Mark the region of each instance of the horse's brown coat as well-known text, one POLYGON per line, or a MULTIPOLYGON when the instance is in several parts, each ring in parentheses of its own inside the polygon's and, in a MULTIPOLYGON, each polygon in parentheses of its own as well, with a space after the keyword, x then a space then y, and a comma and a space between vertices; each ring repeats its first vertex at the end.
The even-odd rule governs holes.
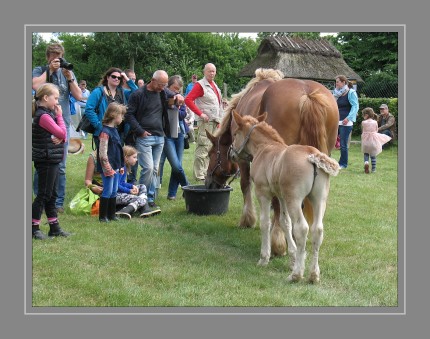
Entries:
MULTIPOLYGON (((334 147, 336 139, 338 126, 338 112, 337 105, 330 91, 322 85, 314 81, 294 79, 283 79, 283 74, 277 70, 263 69, 257 69, 255 78, 248 83, 244 90, 232 97, 219 130, 215 137, 223 137, 225 142, 221 146, 221 153, 226 152, 232 141, 231 130, 234 124, 231 112, 234 108, 242 116, 248 115, 256 117, 267 111, 267 118, 266 122, 275 128, 286 143, 290 145, 295 144, 312 145, 328 155, 334 147)), ((250 169, 249 161, 240 161, 239 165, 240 169, 241 187, 244 198, 244 205, 239 225, 241 227, 254 227, 256 220, 251 194, 250 169)), ((212 177, 206 178, 206 187, 216 188, 225 183, 228 178, 222 175, 220 170, 215 170, 212 177)), ((280 245, 271 247, 275 255, 284 255, 286 248, 285 239, 272 242, 280 245)), ((274 227, 279 227, 279 205, 275 198, 273 202, 274 214, 274 227)), ((207 173, 211 173, 216 165, 216 153, 214 144, 207 173)), ((225 169, 223 173, 236 171, 233 166, 224 161, 221 165, 225 169)), ((309 221, 313 217, 308 203, 305 200, 305 215, 309 221)), ((276 232, 277 235, 283 232, 276 232)))

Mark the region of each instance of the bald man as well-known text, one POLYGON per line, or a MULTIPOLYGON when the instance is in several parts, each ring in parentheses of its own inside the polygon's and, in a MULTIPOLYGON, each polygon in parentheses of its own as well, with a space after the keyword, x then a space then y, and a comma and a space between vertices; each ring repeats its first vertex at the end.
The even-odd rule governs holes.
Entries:
POLYGON ((197 115, 197 136, 193 171, 195 179, 199 181, 204 181, 206 176, 209 163, 209 158, 208 153, 212 145, 210 140, 206 136, 205 130, 208 130, 212 135, 215 132, 224 114, 221 91, 214 81, 216 74, 216 68, 214 64, 209 63, 203 68, 204 78, 196 82, 192 89, 185 98, 185 103, 188 108, 197 115))
POLYGON ((168 110, 167 100, 170 98, 175 98, 179 105, 183 104, 184 98, 179 94, 172 92, 166 88, 168 81, 168 74, 163 70, 157 70, 153 75, 151 81, 130 95, 127 111, 124 119, 130 124, 135 140, 135 147, 138 152, 138 163, 141 168, 139 184, 143 184, 147 187, 148 205, 153 209, 159 210, 159 208, 155 203, 155 196, 159 163, 164 144, 164 136, 170 137, 170 129, 167 108, 168 110))

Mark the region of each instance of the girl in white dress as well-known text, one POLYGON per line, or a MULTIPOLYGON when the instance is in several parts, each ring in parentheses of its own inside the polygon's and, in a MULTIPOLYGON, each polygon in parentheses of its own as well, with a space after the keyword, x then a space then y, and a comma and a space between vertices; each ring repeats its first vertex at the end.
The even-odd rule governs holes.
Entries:
POLYGON ((376 156, 382 152, 382 145, 386 143, 392 138, 384 134, 378 133, 378 125, 376 120, 374 120, 375 116, 376 116, 372 108, 367 107, 362 110, 362 114, 363 120, 361 125, 362 129, 361 142, 361 148, 364 155, 364 170, 367 175, 369 172, 369 157, 370 155, 371 163, 372 167, 371 168, 372 173, 376 172, 376 156))

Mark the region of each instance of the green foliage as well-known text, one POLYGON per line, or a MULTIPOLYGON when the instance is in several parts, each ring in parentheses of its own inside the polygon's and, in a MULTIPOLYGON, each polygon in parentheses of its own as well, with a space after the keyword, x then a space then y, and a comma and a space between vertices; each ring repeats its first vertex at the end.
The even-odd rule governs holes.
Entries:
POLYGON ((380 73, 373 74, 369 76, 359 92, 360 96, 385 97, 390 97, 394 98, 398 97, 398 78, 390 73, 382 72, 378 72, 380 73))
POLYGON ((330 41, 334 42, 336 48, 341 52, 344 59, 348 65, 366 81, 369 76, 383 71, 396 77, 398 72, 398 32, 341 32, 334 38, 330 38, 330 41))
POLYGON ((362 114, 362 110, 367 107, 371 107, 375 113, 379 114, 379 108, 381 104, 387 104, 389 108, 389 112, 394 116, 398 123, 398 98, 371 98, 359 97, 359 110, 357 114, 357 119, 353 126, 352 135, 355 136, 361 136, 361 130, 362 114))
MULTIPOLYGON (((247 38, 240 38, 237 33, 183 32, 97 32, 89 35, 62 33, 58 34, 59 41, 65 46, 67 60, 75 65, 75 72, 78 79, 86 79, 90 90, 97 85, 101 77, 108 68, 114 66, 124 69, 129 68, 134 69, 138 78, 142 78, 146 81, 150 80, 154 71, 158 69, 165 69, 169 75, 178 74, 182 76, 186 85, 192 74, 198 74, 201 79, 203 75, 202 71, 205 63, 212 62, 218 67, 216 81, 222 89, 224 83, 228 84, 228 97, 241 90, 250 79, 240 78, 236 74, 257 55, 258 42, 247 38)), ((36 35, 33 39, 33 66, 46 63, 45 56, 46 43, 36 35)))
MULTIPOLYGON (((377 173, 364 175, 362 154, 359 145, 352 142, 349 153, 349 167, 331 179, 331 187, 324 222, 324 239, 320 251, 321 284, 311 286, 305 281, 295 284, 287 283, 286 279, 290 271, 285 257, 272 259, 267 267, 256 267, 260 250, 260 229, 238 229, 237 224, 243 203, 239 180, 233 181, 228 213, 221 216, 198 216, 187 213, 179 189, 177 201, 166 200, 170 168, 169 163, 165 163, 163 183, 157 202, 162 210, 161 215, 145 219, 135 217, 131 220, 105 224, 99 223, 96 217, 71 215, 68 209, 58 217, 63 229, 74 233, 71 237, 32 242, 32 262, 25 263, 32 266, 32 307, 178 307, 211 307, 319 307, 367 307, 375 310, 379 307, 394 307, 398 305, 398 265, 397 250, 402 241, 398 241, 397 208, 397 146, 383 151, 377 158, 377 173)), ((86 140, 86 154, 68 156, 66 204, 83 186, 84 171, 92 141, 86 140)), ((191 180, 195 143, 185 151, 183 163, 186 174, 191 180)), ((308 254, 305 276, 308 274, 311 255, 308 254)), ((333 150, 332 156, 339 160, 339 151, 333 150)), ((41 227, 45 233, 48 227, 43 219, 41 227)))

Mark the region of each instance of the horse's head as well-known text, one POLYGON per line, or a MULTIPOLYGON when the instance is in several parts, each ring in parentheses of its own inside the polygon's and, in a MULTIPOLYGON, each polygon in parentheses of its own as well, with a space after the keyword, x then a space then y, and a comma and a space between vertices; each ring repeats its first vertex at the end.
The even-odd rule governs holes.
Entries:
POLYGON ((231 161, 228 156, 229 150, 232 143, 231 133, 228 129, 222 134, 218 136, 214 136, 206 130, 207 136, 212 143, 212 146, 208 154, 209 158, 209 164, 205 181, 206 188, 212 189, 216 189, 224 187, 229 179, 233 180, 238 175, 239 167, 237 163, 231 161))
POLYGON ((240 116, 236 111, 232 111, 233 117, 232 129, 233 139, 232 145, 229 152, 229 156, 233 161, 237 162, 241 160, 252 161, 252 156, 249 152, 247 145, 250 138, 252 132, 257 125, 268 117, 266 112, 256 118, 249 116, 240 116))

